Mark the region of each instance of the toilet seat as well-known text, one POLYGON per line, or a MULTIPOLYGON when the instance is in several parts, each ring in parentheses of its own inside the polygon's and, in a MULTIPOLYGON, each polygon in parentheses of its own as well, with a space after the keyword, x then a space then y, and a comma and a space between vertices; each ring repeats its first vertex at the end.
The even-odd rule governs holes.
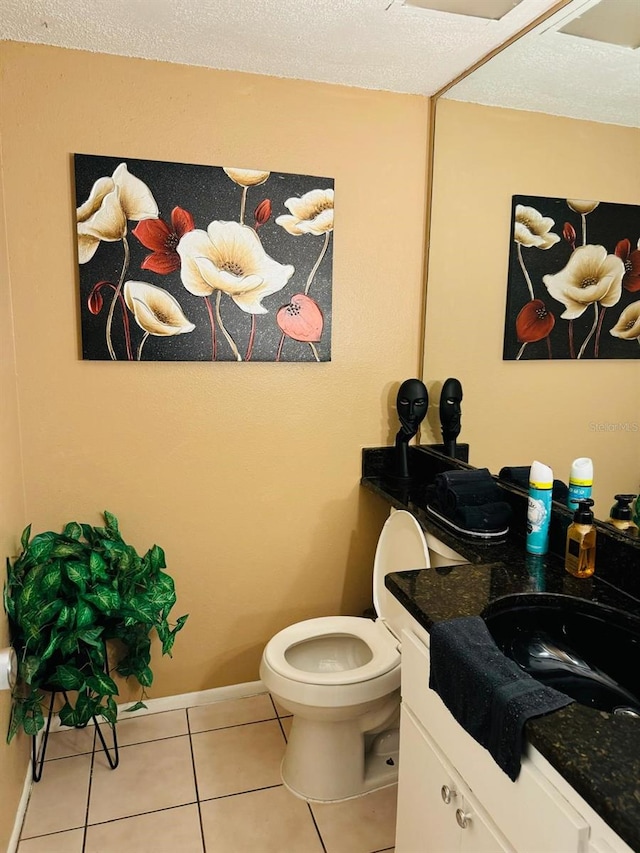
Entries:
POLYGON ((379 677, 400 665, 400 654, 397 643, 392 635, 379 620, 375 622, 361 617, 333 616, 316 618, 297 623, 282 630, 271 639, 264 651, 265 660, 271 669, 280 676, 299 683, 328 686, 333 685, 347 685, 366 681, 379 677), (340 671, 307 671, 290 664, 285 656, 288 650, 298 644, 307 643, 330 636, 350 636, 360 640, 368 646, 372 654, 371 660, 363 665, 340 671))

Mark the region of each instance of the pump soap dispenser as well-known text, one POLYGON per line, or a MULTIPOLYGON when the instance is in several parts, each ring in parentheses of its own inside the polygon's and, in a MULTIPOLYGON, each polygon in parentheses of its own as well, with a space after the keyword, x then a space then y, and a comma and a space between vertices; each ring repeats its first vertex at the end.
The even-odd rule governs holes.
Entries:
POLYGON ((565 556, 565 569, 574 576, 580 578, 588 578, 594 573, 595 567, 596 531, 593 525, 594 515, 590 508, 594 503, 591 498, 579 499, 578 507, 573 516, 573 522, 569 527, 567 533, 565 556))
POLYGON ((634 523, 632 515, 632 510, 630 505, 636 496, 631 494, 617 494, 615 497, 616 503, 611 507, 610 514, 609 523, 618 529, 630 535, 634 536, 638 536, 638 526, 634 523))

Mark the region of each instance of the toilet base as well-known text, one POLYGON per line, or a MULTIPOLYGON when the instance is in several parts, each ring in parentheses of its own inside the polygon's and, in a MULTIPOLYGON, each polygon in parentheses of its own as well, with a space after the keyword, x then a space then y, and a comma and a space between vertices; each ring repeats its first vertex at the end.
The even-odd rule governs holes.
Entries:
POLYGON ((356 719, 327 723, 294 716, 289 740, 281 768, 283 784, 295 795, 309 802, 335 802, 353 798, 396 783, 398 775, 398 759, 399 733, 397 728, 398 700, 395 696, 394 701, 387 706, 384 721, 375 731, 361 732, 362 720, 356 719))

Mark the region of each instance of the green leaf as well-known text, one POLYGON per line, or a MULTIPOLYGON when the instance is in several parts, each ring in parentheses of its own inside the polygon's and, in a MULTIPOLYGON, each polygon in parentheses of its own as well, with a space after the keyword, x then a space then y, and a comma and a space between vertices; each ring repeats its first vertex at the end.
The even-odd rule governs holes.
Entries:
POLYGON ((20 701, 16 701, 13 705, 12 710, 10 724, 7 736, 7 743, 10 743, 20 727, 23 725, 24 717, 24 703, 20 701))
POLYGON ((51 598, 55 597, 59 590, 61 584, 62 578, 61 568, 59 563, 55 562, 48 567, 41 578, 41 590, 42 596, 51 598))
POLYGON ((36 565, 46 561, 49 557, 54 545, 50 534, 40 534, 31 541, 28 551, 28 555, 32 562, 36 565))
POLYGON ((19 665, 19 674, 21 679, 24 680, 26 684, 31 684, 33 677, 39 670, 41 663, 41 658, 34 655, 28 655, 19 665))
POLYGON ((67 664, 57 665, 53 680, 55 684, 64 690, 82 690, 89 679, 85 681, 85 677, 81 670, 74 666, 67 664))
POLYGON ((84 596, 85 600, 93 604, 99 611, 108 615, 117 610, 121 604, 120 596, 117 590, 112 587, 101 585, 95 587, 92 593, 89 593, 84 596))
POLYGON ((21 611, 27 611, 31 608, 37 608, 39 602, 40 594, 39 589, 42 572, 42 568, 38 567, 29 573, 21 590, 18 597, 18 606, 21 611))
POLYGON ((82 535, 82 530, 81 526, 77 522, 70 522, 64 527, 63 534, 73 539, 80 540, 82 535))
POLYGON ((92 551, 90 555, 89 567, 91 576, 94 580, 100 580, 107 581, 109 577, 106 564, 102 556, 96 551, 92 551))
POLYGON ((99 649, 102 649, 103 643, 102 636, 104 629, 103 627, 94 627, 78 632, 77 636, 79 640, 91 646, 94 646, 99 649))
POLYGON ((85 565, 79 562, 73 561, 65 564, 65 571, 68 579, 83 592, 86 590, 86 583, 90 578, 89 568, 85 565))
POLYGON ((119 693, 118 688, 114 680, 109 676, 101 672, 95 672, 86 679, 87 686, 96 693, 102 696, 109 695, 118 695, 119 693))
POLYGON ((32 525, 30 523, 23 531, 21 538, 21 546, 23 550, 27 550, 29 543, 32 525))
POLYGON ((172 631, 172 634, 177 634, 181 630, 188 619, 189 615, 188 614, 180 617, 176 620, 176 624, 172 631))
POLYGON ((60 721, 63 725, 73 727, 78 726, 78 715, 74 708, 67 701, 64 706, 60 709, 59 714, 60 721))
POLYGON ((40 660, 44 662, 50 658, 63 641, 63 634, 52 632, 50 639, 45 648, 40 655, 40 660))
POLYGON ((75 709, 78 721, 75 725, 84 725, 88 723, 94 715, 101 712, 100 701, 90 696, 87 692, 84 691, 79 693, 76 700, 75 709))
POLYGON ((115 533, 119 534, 119 527, 117 517, 106 510, 103 513, 106 523, 107 529, 115 533))
POLYGON ((94 625, 95 621, 95 613, 93 609, 86 601, 80 600, 77 605, 76 618, 76 627, 79 631, 94 625))
POLYGON ((76 608, 64 603, 59 615, 56 623, 59 628, 68 628, 74 625, 76 615, 76 608))
POLYGON ((134 712, 143 709, 147 709, 146 703, 139 701, 133 705, 128 708, 124 709, 125 713, 134 712))
POLYGON ((73 556, 83 557, 86 551, 86 547, 80 542, 70 539, 68 541, 60 540, 55 543, 51 551, 51 556, 54 557, 65 558, 73 556))
MULTIPOLYGON (((4 607, 5 611, 10 618, 13 619, 15 618, 15 602, 11 594, 9 585, 5 583, 3 589, 3 593, 4 607)), ((7 563, 9 562, 7 559, 7 563)))
POLYGON ((78 649, 78 641, 75 632, 64 634, 59 634, 60 641, 58 647, 62 655, 72 655, 76 653, 78 649))
POLYGON ((57 617, 63 605, 61 601, 57 600, 53 600, 44 605, 38 612, 38 620, 42 628, 56 617, 57 617))
POLYGON ((153 674, 151 669, 147 666, 138 673, 137 676, 139 682, 142 686, 147 687, 151 685, 153 681, 153 674))
POLYGON ((171 654, 175 641, 175 635, 172 631, 162 641, 162 654, 171 656, 171 654))
POLYGON ((38 703, 31 707, 31 712, 26 712, 22 721, 25 734, 35 736, 44 725, 44 719, 42 711, 38 703))
POLYGON ((118 711, 117 705, 115 701, 112 697, 108 697, 107 701, 105 706, 100 706, 99 711, 102 715, 111 725, 115 725, 117 723, 118 711))
POLYGON ((166 567, 165 555, 163 549, 154 544, 151 549, 147 553, 151 568, 154 574, 160 570, 166 567))

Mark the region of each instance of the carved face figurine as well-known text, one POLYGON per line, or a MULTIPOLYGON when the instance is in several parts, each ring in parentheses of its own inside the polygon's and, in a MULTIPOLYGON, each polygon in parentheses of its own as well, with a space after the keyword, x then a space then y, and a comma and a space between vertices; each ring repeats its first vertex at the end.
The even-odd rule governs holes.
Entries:
POLYGON ((439 408, 443 437, 445 441, 455 439, 459 434, 461 430, 461 403, 463 395, 461 383, 456 378, 450 378, 445 381, 442 389, 439 408))
POLYGON ((418 428, 426 414, 428 406, 428 395, 427 388, 420 379, 408 379, 401 384, 397 397, 397 409, 403 433, 410 437, 416 434, 418 428))

